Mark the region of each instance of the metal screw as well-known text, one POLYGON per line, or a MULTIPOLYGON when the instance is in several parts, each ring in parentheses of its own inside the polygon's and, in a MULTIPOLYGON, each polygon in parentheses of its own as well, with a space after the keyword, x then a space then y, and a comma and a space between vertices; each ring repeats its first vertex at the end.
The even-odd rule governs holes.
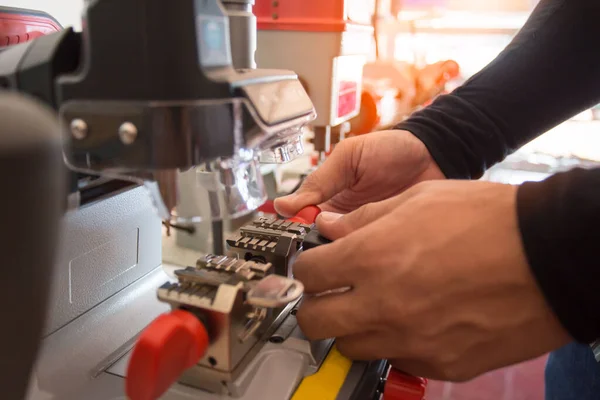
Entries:
POLYGON ((272 6, 274 7, 278 7, 279 5, 279 1, 275 0, 274 2, 273 0, 272 6))
POLYGON ((284 339, 283 337, 279 336, 273 336, 268 340, 272 343, 278 344, 283 343, 284 339))
POLYGON ((75 139, 81 140, 85 138, 86 137, 88 132, 88 128, 87 124, 84 120, 80 119, 75 119, 71 121, 70 128, 72 135, 75 139))
POLYGON ((128 145, 132 144, 136 139, 138 132, 137 127, 132 123, 128 122, 124 122, 119 128, 119 136, 123 144, 128 145))

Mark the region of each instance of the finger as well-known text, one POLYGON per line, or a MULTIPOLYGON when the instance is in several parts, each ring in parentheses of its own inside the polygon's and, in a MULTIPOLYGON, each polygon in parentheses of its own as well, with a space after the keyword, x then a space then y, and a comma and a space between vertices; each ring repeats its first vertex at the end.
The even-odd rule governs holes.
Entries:
POLYGON ((366 332, 336 338, 336 345, 341 354, 352 360, 368 361, 373 360, 389 358, 391 354, 390 347, 391 347, 390 338, 380 333, 371 331, 364 331, 366 332))
MULTIPOLYGON (((448 378, 446 374, 438 368, 435 368, 430 362, 411 359, 402 359, 397 358, 389 360, 391 365, 396 371, 407 374, 411 377, 416 377, 425 378, 442 381, 448 381, 448 378)), ((410 380, 410 377, 405 379, 410 380)))
POLYGON ((345 236, 363 227, 385 215, 395 208, 396 198, 393 198, 379 202, 367 204, 347 214, 341 214, 324 211, 317 218, 316 222, 320 234, 331 240, 335 240, 345 236))
MULTIPOLYGON (((356 223, 351 222, 348 226, 344 226, 336 232, 334 228, 328 230, 327 226, 320 233, 335 240, 330 244, 322 245, 304 252, 296 259, 293 268, 294 276, 304 284, 306 293, 318 293, 353 286, 360 281, 362 270, 361 257, 362 253, 356 250, 361 248, 374 237, 381 234, 380 229, 386 229, 387 225, 379 222, 379 217, 392 210, 400 204, 417 195, 420 191, 412 189, 394 198, 383 202, 377 206, 373 207, 373 211, 367 211, 372 218, 356 218, 356 223)), ((338 220, 347 218, 349 214, 342 217, 332 216, 338 220)), ((355 214, 361 216, 360 212, 355 214)))
POLYGON ((317 169, 307 177, 299 189, 293 194, 276 199, 274 205, 278 213, 287 217, 294 215, 303 208, 310 205, 320 205, 353 184, 356 175, 355 170, 358 163, 352 161, 358 158, 354 154, 360 154, 363 141, 355 140, 351 138, 340 142, 325 162, 317 169))
POLYGON ((300 307, 297 314, 298 323, 302 331, 307 338, 313 340, 318 340, 358 334, 364 331, 365 327, 369 326, 372 318, 372 313, 366 308, 357 307, 358 297, 354 291, 348 291, 343 293, 337 293, 305 298, 300 307))
POLYGON ((383 201, 367 204, 347 214, 340 214, 323 211, 317 218, 316 222, 320 234, 331 240, 335 240, 344 237, 357 230, 371 223, 388 214, 393 210, 420 192, 417 190, 408 190, 399 195, 383 201))
POLYGON ((433 367, 431 363, 424 360, 409 358, 409 351, 404 351, 396 345, 403 340, 399 337, 391 338, 388 334, 369 332, 343 337, 336 338, 336 346, 340 353, 346 357, 353 360, 368 361, 380 359, 389 359, 392 366, 399 372, 409 375, 406 379, 411 381, 411 377, 421 377, 433 379, 443 380, 447 379, 444 373, 440 370, 433 367), (392 339, 394 342, 394 350, 390 349, 392 339))
POLYGON ((293 273, 294 277, 303 283, 305 293, 310 294, 315 294, 322 293, 326 291, 350 287, 354 284, 353 279, 354 271, 357 265, 348 255, 353 246, 349 246, 343 239, 330 244, 322 245, 312 249, 303 252, 298 256, 293 265, 293 273))

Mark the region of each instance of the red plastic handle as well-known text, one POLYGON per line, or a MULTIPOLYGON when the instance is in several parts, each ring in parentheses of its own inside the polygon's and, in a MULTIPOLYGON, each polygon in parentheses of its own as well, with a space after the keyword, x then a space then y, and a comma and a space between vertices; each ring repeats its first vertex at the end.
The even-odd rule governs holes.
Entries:
POLYGON ((392 368, 389 373, 383 395, 383 400, 424 400, 427 382, 425 378, 414 377, 392 368))
POLYGON ((206 329, 196 316, 186 311, 176 310, 170 313, 161 315, 152 322, 141 335, 134 348, 128 367, 126 379, 126 394, 130 400, 156 400, 174 383, 185 370, 195 365, 203 356, 209 346, 209 338, 206 329))
POLYGON ((297 214, 293 217, 287 220, 290 221, 309 225, 314 223, 317 217, 321 212, 320 208, 316 206, 308 206, 303 209, 297 214))
POLYGON ((266 202, 257 209, 257 211, 268 214, 277 214, 277 212, 274 206, 274 202, 271 200, 267 200, 266 202))

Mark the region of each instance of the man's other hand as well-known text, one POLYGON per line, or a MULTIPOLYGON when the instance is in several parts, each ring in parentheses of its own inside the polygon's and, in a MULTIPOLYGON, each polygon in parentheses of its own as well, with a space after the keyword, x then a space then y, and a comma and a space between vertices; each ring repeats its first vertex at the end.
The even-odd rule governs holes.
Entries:
POLYGON ((433 160, 424 144, 409 132, 397 130, 378 132, 347 139, 339 143, 325 162, 314 172, 308 176, 302 186, 293 194, 276 200, 275 205, 278 212, 287 217, 294 215, 303 208, 310 205, 319 205, 323 210, 344 213, 352 211, 365 204, 386 199, 402 192, 418 182, 435 179, 445 179, 444 175, 433 160))
POLYGON ((548 307, 530 272, 521 242, 515 205, 516 187, 485 182, 433 181, 419 184, 398 196, 382 202, 368 205, 343 216, 327 213, 321 214, 317 221, 320 231, 335 242, 305 252, 299 256, 294 266, 295 277, 304 283, 307 295, 297 315, 301 329, 311 339, 337 338, 338 349, 353 360, 390 359, 395 367, 410 374, 441 380, 464 381, 491 370, 536 357, 567 343, 570 339, 548 307))

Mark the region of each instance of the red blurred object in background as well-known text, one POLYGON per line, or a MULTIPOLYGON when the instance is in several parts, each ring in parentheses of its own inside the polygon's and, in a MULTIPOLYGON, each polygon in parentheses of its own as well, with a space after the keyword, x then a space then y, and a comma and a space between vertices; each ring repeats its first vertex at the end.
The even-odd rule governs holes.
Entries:
POLYGON ((41 36, 62 30, 61 24, 48 14, 44 12, 0 6, 0 49, 12 45, 29 41, 41 36))
POLYGON ((326 1, 318 0, 282 0, 278 1, 264 0, 257 0, 252 12, 257 16, 259 30, 267 29, 322 32, 337 31, 341 32, 348 29, 348 24, 352 23, 370 26, 374 6, 367 0, 356 1, 340 0, 330 0, 326 1))
POLYGON ((455 61, 449 60, 431 64, 419 69, 410 64, 398 62, 377 61, 366 65, 364 71, 364 83, 363 87, 360 114, 351 121, 352 126, 351 135, 359 135, 390 127, 399 122, 416 108, 427 104, 444 91, 446 84, 451 80, 459 76, 460 72, 459 66, 455 61))

